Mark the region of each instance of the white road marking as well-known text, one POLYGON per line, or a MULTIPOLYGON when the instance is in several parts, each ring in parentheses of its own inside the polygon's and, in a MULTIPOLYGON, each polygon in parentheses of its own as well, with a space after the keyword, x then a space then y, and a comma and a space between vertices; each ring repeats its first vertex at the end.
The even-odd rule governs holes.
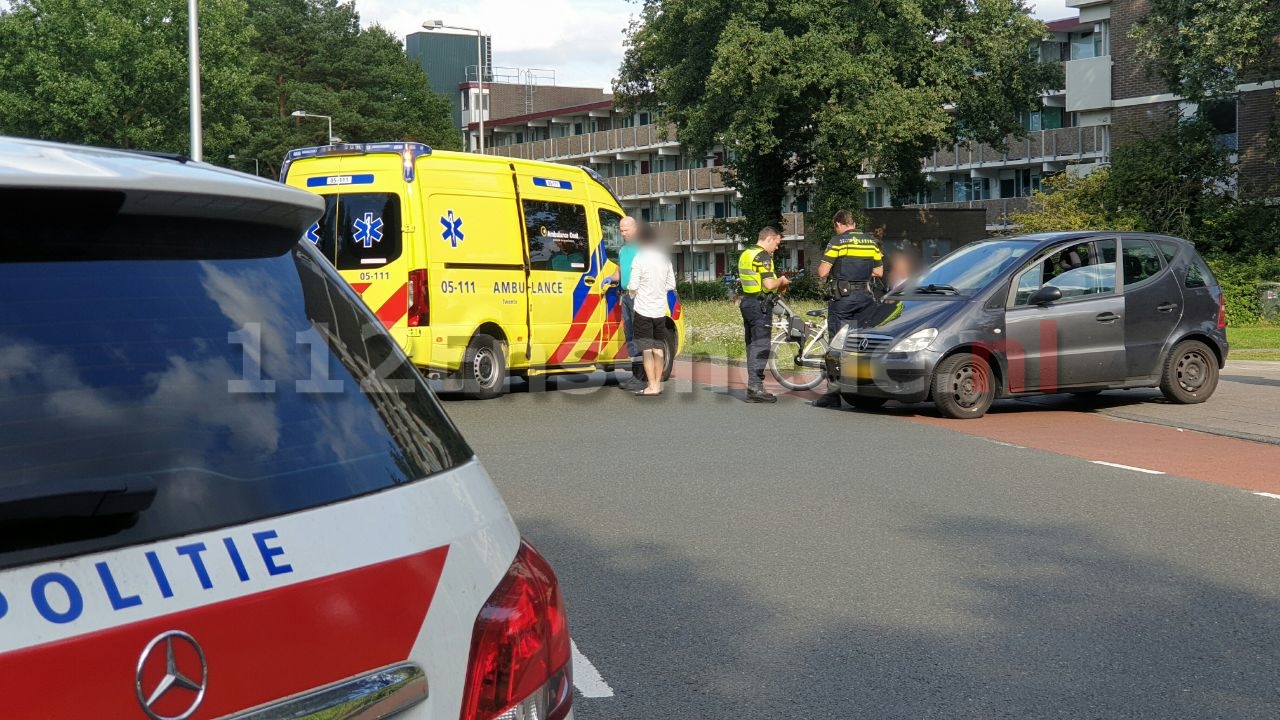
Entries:
POLYGON ((612 688, 608 685, 594 666, 579 650, 575 642, 571 638, 571 647, 573 682, 583 697, 590 698, 606 698, 615 696, 612 688))
POLYGON ((1277 494, 1265 492, 1254 492, 1255 495, 1268 498, 1280 500, 1280 494, 1277 494))
POLYGON ((1153 475, 1163 475, 1167 474, 1161 471, 1114 463, 1096 460, 1091 462, 1094 464, 1133 471, 1153 475))
POLYGON ((981 439, 994 444, 1002 446, 1007 447, 1018 449, 1025 449, 1027 447, 1007 442, 1001 441, 988 438, 981 438, 981 439))

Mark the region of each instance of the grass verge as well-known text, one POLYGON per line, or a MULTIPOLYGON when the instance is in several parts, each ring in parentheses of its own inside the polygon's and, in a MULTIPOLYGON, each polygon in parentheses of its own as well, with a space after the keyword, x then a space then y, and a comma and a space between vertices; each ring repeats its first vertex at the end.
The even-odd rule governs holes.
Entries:
MULTIPOLYGON (((682 304, 689 334, 686 349, 689 354, 740 359, 745 358, 745 341, 742 317, 737 306, 729 301, 696 301, 682 304)), ((796 313, 801 313, 823 307, 824 303, 813 301, 792 301, 788 303, 796 313)))

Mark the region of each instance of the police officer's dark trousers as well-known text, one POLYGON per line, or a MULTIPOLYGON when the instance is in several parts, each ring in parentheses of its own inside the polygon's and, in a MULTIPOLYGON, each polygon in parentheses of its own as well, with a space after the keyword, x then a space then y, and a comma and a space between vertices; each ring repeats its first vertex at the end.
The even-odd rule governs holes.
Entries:
POLYGON ((752 388, 763 388, 765 366, 767 362, 770 345, 771 313, 771 301, 757 293, 744 295, 740 307, 745 331, 748 378, 748 386, 752 388))
POLYGON ((875 301, 873 295, 867 290, 852 290, 849 295, 832 300, 828 306, 828 338, 833 337, 838 330, 845 325, 853 325, 857 330, 860 315, 873 306, 875 301))

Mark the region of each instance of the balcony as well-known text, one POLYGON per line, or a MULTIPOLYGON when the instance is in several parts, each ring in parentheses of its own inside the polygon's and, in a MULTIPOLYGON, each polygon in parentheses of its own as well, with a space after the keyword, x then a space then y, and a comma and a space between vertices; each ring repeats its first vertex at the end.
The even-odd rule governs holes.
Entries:
MULTIPOLYGON (((713 229, 713 219, 686 219, 688 220, 660 221, 651 224, 660 238, 676 246, 690 246, 735 243, 741 239, 713 229)), ((786 240, 803 239, 805 230, 804 213, 785 213, 783 235, 786 240)))
POLYGON ((957 202, 943 202, 904 206, 934 209, 984 209, 986 213, 986 225, 989 230, 1010 228, 1012 224, 1008 217, 1011 212, 1021 212, 1028 209, 1030 202, 1030 198, 1026 197, 1006 198, 957 202))
POLYGON ((705 193, 709 194, 733 192, 724 182, 720 168, 696 168, 690 169, 629 176, 618 176, 605 179, 610 188, 619 199, 625 200, 672 196, 680 197, 705 193))
POLYGON ((576 164, 585 164, 592 156, 611 156, 621 153, 650 150, 661 147, 678 145, 674 126, 662 126, 650 124, 636 127, 615 129, 580 135, 548 139, 511 145, 486 147, 486 154, 529 160, 556 162, 576 161, 576 164))
POLYGON ((1104 125, 1034 131, 1029 132, 1026 138, 1020 140, 1010 137, 1006 151, 1000 151, 986 145, 962 144, 935 152, 932 157, 925 159, 925 172, 939 172, 999 167, 1011 163, 1036 163, 1103 158, 1109 154, 1109 127, 1104 125))
POLYGON ((1112 61, 1109 54, 1096 57, 1077 59, 1065 63, 1066 77, 1066 111, 1073 112, 1096 110, 1112 107, 1112 92, 1111 75, 1112 61))

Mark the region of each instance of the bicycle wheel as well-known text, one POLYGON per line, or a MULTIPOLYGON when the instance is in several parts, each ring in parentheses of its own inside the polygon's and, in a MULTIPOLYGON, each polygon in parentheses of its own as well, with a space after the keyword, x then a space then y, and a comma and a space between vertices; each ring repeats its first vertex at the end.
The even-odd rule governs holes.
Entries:
POLYGON ((813 344, 815 349, 808 352, 805 356, 801 356, 802 349, 799 344, 791 340, 786 331, 779 331, 774 337, 771 345, 766 367, 778 383, 786 389, 795 391, 810 390, 818 386, 824 379, 821 353, 813 357, 814 353, 824 349, 820 344, 813 344), (799 359, 803 364, 797 363, 799 359))

